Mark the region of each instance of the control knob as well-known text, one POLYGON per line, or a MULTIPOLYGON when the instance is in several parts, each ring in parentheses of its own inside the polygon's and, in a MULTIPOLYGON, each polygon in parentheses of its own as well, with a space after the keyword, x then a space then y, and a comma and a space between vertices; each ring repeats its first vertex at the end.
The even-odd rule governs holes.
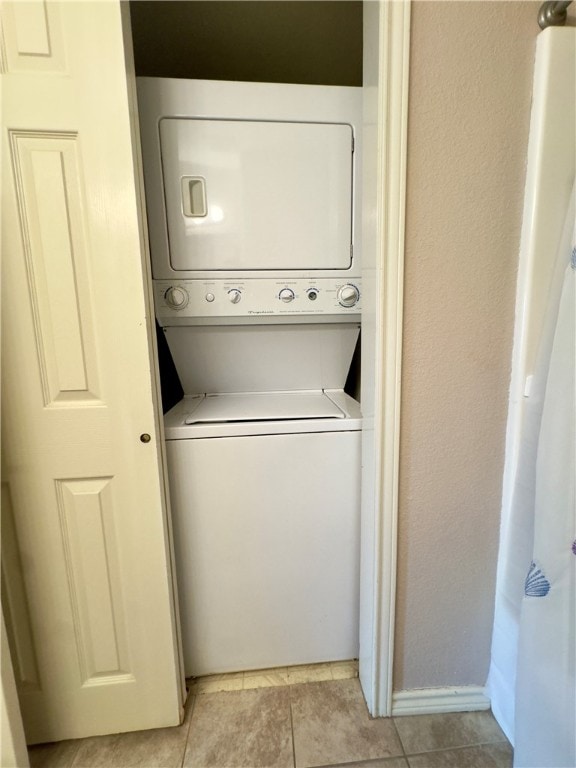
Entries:
POLYGON ((165 300, 168 306, 176 310, 183 309, 188 304, 189 298, 187 291, 183 288, 178 286, 171 286, 166 291, 164 295, 165 300))
POLYGON ((240 302, 241 298, 241 291, 237 289, 232 289, 228 291, 228 296, 229 300, 232 304, 236 304, 240 302))
POLYGON ((288 288, 283 288, 279 293, 279 297, 282 302, 288 303, 294 300, 295 296, 294 291, 288 288))
POLYGON ((342 307, 354 307, 360 298, 359 289, 353 284, 346 284, 339 289, 337 295, 338 301, 342 307))

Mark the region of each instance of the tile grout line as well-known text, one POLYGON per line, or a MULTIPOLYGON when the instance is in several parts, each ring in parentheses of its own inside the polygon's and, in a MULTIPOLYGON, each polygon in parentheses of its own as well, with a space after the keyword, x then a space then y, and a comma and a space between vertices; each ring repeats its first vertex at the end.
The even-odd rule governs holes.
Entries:
POLYGON ((193 700, 191 703, 190 720, 189 718, 188 728, 186 732, 186 737, 184 741, 184 746, 181 760, 180 764, 180 768, 183 768, 189 741, 190 731, 191 729, 193 716, 197 701, 197 696, 191 693, 189 688, 188 690, 188 697, 192 696, 193 700))
POLYGON ((289 686, 288 694, 289 700, 290 717, 291 731, 292 742, 293 762, 293 768, 296 768, 295 740, 294 727, 293 708, 292 693, 289 686))
POLYGON ((81 744, 81 739, 78 739, 77 742, 76 748, 73 755, 72 759, 69 764, 72 768, 78 756, 80 750, 81 744))
POLYGON ((467 749, 472 749, 478 747, 494 746, 503 744, 511 747, 510 742, 501 740, 499 741, 477 742, 476 743, 456 746, 451 746, 431 749, 419 752, 411 752, 403 755, 407 758, 414 756, 418 756, 453 751, 459 751, 467 749))
POLYGON ((402 750, 402 756, 405 760, 409 765, 408 757, 399 731, 396 725, 395 718, 391 716, 391 720, 396 734, 402 750))
MULTIPOLYGON (((118 749, 121 734, 117 734, 117 736, 114 742, 110 758, 112 760, 118 749)), ((114 765, 114 762, 112 762, 112 765, 114 765)))

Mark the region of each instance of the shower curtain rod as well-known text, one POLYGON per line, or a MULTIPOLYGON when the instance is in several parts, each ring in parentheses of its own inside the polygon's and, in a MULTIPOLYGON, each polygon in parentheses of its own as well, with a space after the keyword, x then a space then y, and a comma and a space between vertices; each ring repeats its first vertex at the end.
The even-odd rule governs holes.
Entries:
POLYGON ((540 7, 538 18, 539 26, 543 29, 549 26, 564 26, 567 16, 567 9, 573 0, 548 0, 540 7))

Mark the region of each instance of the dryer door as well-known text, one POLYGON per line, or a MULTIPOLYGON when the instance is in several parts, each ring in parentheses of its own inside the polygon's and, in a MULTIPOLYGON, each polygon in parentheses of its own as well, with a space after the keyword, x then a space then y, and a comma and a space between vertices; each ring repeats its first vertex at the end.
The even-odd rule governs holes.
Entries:
POLYGON ((351 265, 352 222, 353 137, 352 128, 349 124, 165 118, 159 122, 171 267, 185 276, 198 271, 348 269, 351 265))

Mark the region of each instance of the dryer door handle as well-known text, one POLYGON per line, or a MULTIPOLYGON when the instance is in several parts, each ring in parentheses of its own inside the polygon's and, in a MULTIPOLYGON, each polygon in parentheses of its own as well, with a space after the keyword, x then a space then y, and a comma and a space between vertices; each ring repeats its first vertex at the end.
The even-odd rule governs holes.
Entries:
POLYGON ((198 176, 185 176, 181 178, 182 201, 182 210, 185 217, 206 217, 208 212, 206 190, 206 181, 204 177, 198 176))

